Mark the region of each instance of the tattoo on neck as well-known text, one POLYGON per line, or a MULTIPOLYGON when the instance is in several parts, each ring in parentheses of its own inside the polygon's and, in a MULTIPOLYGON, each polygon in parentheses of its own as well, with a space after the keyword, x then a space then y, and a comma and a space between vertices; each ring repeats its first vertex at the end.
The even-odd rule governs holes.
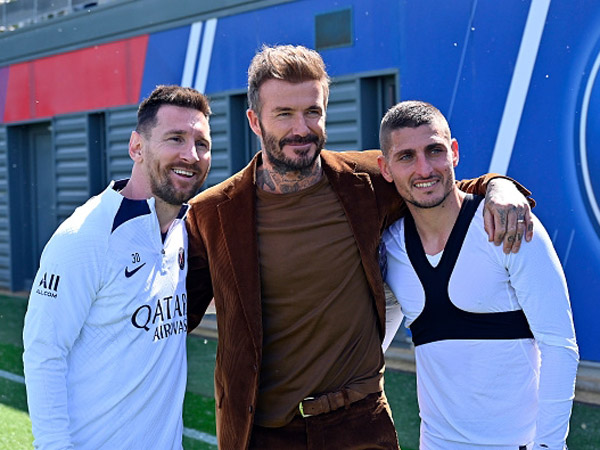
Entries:
POLYGON ((266 191, 276 193, 288 193, 297 192, 307 188, 317 183, 322 178, 322 170, 320 162, 317 160, 314 165, 305 170, 293 171, 287 171, 271 167, 267 168, 264 164, 257 169, 257 174, 256 179, 258 187, 266 191))

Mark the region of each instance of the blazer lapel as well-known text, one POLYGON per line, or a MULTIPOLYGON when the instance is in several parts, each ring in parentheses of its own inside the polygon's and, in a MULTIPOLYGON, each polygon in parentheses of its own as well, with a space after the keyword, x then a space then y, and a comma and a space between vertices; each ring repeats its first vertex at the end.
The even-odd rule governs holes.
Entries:
POLYGON ((256 157, 244 171, 241 178, 235 181, 226 192, 230 199, 220 203, 217 207, 225 244, 227 255, 232 268, 232 279, 227 281, 235 284, 238 294, 239 306, 243 312, 254 340, 254 344, 257 349, 262 348, 262 322, 260 277, 258 248, 256 226, 256 207, 254 177, 256 162, 256 157))

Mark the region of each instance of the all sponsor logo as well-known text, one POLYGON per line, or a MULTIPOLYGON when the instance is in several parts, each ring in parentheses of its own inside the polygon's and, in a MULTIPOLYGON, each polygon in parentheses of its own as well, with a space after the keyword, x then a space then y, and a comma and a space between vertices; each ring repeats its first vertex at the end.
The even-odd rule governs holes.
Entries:
POLYGON ((576 140, 579 144, 579 165, 583 192, 586 199, 590 217, 600 235, 600 175, 600 153, 596 150, 600 142, 600 40, 596 46, 596 52, 591 56, 589 65, 590 69, 588 79, 584 78, 582 87, 583 91, 580 112, 579 125, 576 129, 577 136, 576 140))
POLYGON ((60 275, 51 273, 45 272, 39 282, 36 290, 36 294, 50 297, 55 298, 57 297, 58 290, 60 278, 60 275))

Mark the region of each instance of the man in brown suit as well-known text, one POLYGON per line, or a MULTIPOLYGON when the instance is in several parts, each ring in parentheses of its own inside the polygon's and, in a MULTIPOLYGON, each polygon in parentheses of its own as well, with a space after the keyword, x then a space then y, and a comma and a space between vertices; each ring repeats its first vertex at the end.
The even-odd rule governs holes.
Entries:
MULTIPOLYGON (((367 449, 398 449, 397 437, 383 388, 384 359, 381 344, 385 329, 385 295, 376 255, 381 231, 403 213, 404 206, 393 186, 381 177, 377 163, 378 151, 336 153, 322 150, 326 139, 325 120, 330 82, 319 54, 300 46, 264 47, 254 58, 249 69, 248 118, 251 128, 261 139, 262 149, 245 169, 193 199, 189 217, 188 321, 190 329, 197 325, 214 296, 219 336, 215 375, 218 441, 221 449, 367 449)), ((482 194, 493 185, 504 183, 501 194, 487 193, 497 201, 488 202, 486 223, 490 234, 499 244, 504 236, 507 252, 512 242, 516 252, 529 222, 529 207, 525 198, 507 180, 493 180, 490 175, 462 183, 460 188, 482 194), (515 206, 500 207, 506 195, 513 196, 515 206)))

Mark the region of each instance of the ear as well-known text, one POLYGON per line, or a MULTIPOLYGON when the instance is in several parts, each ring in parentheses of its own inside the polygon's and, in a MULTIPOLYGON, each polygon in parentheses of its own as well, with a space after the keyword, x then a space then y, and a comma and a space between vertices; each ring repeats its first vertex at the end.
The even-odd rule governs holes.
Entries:
POLYGON ((252 109, 248 109, 246 113, 249 125, 252 130, 258 137, 262 138, 262 134, 261 130, 259 117, 257 113, 253 110, 252 109))
POLYGON ((452 153, 453 167, 457 166, 459 162, 459 148, 458 143, 456 139, 452 139, 451 143, 452 153))
POLYGON ((380 169, 380 171, 385 180, 389 182, 393 182, 393 178, 390 171, 387 161, 383 155, 379 155, 377 159, 378 164, 380 169))
POLYGON ((129 145, 129 155, 134 162, 142 162, 143 137, 136 131, 132 131, 130 138, 129 145))

